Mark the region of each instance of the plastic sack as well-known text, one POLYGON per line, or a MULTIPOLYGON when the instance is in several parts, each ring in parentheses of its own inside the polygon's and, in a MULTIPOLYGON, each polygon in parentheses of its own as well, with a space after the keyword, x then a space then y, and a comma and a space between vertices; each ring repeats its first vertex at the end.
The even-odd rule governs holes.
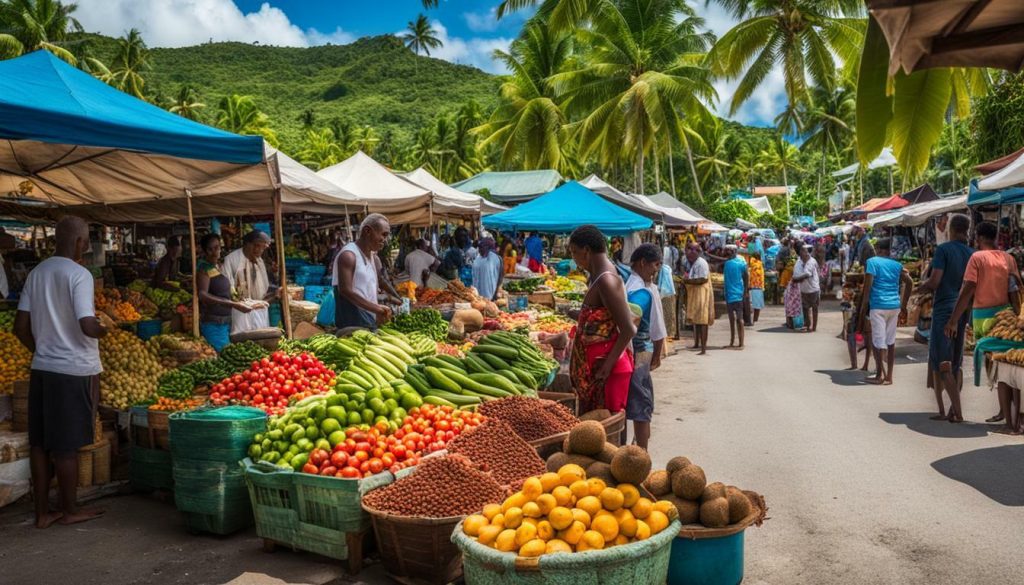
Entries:
POLYGON ((335 326, 335 298, 333 288, 323 297, 319 312, 316 319, 316 324, 323 327, 332 328, 335 326))

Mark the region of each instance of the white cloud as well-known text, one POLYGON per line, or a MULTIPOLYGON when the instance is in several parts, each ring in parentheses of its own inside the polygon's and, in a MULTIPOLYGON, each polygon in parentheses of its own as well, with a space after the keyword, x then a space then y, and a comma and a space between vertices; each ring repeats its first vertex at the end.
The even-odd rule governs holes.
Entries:
POLYGON ((436 36, 443 44, 442 48, 431 51, 430 56, 455 63, 473 66, 488 72, 498 74, 508 73, 503 65, 492 58, 493 51, 497 49, 507 50, 513 39, 504 37, 490 38, 474 37, 466 39, 450 36, 447 29, 440 21, 434 20, 431 25, 435 31, 436 36))
POLYGON ((493 32, 499 27, 500 23, 497 16, 497 7, 492 7, 487 13, 475 12, 467 12, 462 15, 469 29, 475 32, 493 32))
POLYGON ((729 111, 736 88, 739 84, 741 78, 729 80, 724 79, 715 81, 714 85, 719 97, 719 102, 715 110, 718 115, 747 125, 766 126, 773 125, 774 118, 785 109, 786 101, 784 77, 781 68, 777 67, 772 69, 760 85, 734 115, 729 115, 729 111))
POLYGON ((86 30, 118 37, 131 28, 139 29, 148 45, 156 47, 177 47, 195 45, 211 40, 220 41, 258 42, 266 45, 289 46, 307 46, 329 43, 348 43, 355 39, 340 28, 326 34, 312 28, 304 30, 292 23, 284 11, 265 2, 257 12, 243 13, 232 0, 77 0, 79 8, 75 14, 86 30))

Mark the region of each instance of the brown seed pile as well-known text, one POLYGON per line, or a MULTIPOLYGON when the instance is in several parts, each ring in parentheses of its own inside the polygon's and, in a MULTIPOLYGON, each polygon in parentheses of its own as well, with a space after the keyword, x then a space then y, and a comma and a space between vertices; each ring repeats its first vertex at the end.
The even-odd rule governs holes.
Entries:
POLYGON ((565 406, 551 400, 531 398, 524 396, 511 396, 502 399, 485 402, 478 407, 478 412, 490 418, 495 418, 507 422, 519 436, 528 441, 532 441, 568 431, 580 421, 565 406))
POLYGON ((489 471, 500 484, 509 486, 512 490, 519 490, 524 479, 545 473, 545 464, 534 449, 525 440, 518 436, 509 424, 499 419, 490 418, 475 428, 458 436, 446 445, 447 452, 466 456, 484 470, 489 471))
POLYGON ((404 516, 438 518, 467 515, 479 510, 487 503, 504 500, 508 492, 490 474, 481 470, 463 455, 447 455, 423 459, 414 472, 390 485, 369 492, 362 500, 367 506, 378 511, 404 516))

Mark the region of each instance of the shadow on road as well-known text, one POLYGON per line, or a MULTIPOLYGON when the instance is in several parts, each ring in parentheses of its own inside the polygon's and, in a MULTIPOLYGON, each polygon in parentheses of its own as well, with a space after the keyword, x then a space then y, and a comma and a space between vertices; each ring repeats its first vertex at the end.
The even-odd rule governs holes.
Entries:
POLYGON ((785 326, 777 326, 773 327, 768 327, 756 329, 757 332, 772 333, 795 333, 795 331, 785 326))
POLYGON ((865 371, 857 370, 815 370, 815 373, 827 375, 831 377, 831 382, 836 385, 845 386, 867 386, 863 381, 866 377, 865 371))
POLYGON ((941 438, 977 438, 987 436, 989 431, 988 425, 965 422, 957 424, 953 424, 943 420, 931 420, 930 416, 934 413, 926 412, 906 412, 902 413, 880 413, 879 418, 890 424, 906 426, 910 430, 929 436, 941 438))
POLYGON ((1024 506, 1024 466, 1020 466, 1024 458, 1024 444, 985 448, 967 452, 941 459, 932 463, 932 467, 940 473, 951 479, 967 484, 991 499, 1005 506, 1024 506))

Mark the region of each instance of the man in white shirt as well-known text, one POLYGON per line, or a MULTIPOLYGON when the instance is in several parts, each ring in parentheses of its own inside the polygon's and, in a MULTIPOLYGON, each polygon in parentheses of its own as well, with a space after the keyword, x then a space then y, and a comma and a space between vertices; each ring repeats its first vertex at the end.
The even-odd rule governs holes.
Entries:
POLYGON ((268 273, 262 256, 272 242, 270 235, 255 229, 243 237, 243 246, 226 255, 223 264, 223 272, 231 284, 233 290, 243 302, 252 305, 253 310, 247 313, 232 309, 231 320, 231 335, 270 327, 268 304, 275 294, 271 289, 268 273))
POLYGON ((85 251, 90 249, 88 226, 80 217, 67 216, 56 225, 56 249, 53 256, 39 264, 27 277, 20 300, 14 326, 15 336, 34 354, 31 367, 29 398, 29 425, 30 461, 37 528, 46 528, 54 522, 69 524, 86 521, 101 516, 102 510, 77 509, 78 449, 93 443, 93 423, 99 396, 98 376, 102 370, 98 340, 107 334, 107 330, 96 317, 94 305, 94 281, 90 272, 79 264, 85 251), (56 472, 60 497, 60 511, 50 511, 48 503, 49 486, 52 480, 51 461, 56 472))
POLYGON ((811 246, 805 245, 799 248, 799 258, 794 267, 793 281, 799 283, 799 288, 801 295, 802 309, 804 314, 805 332, 815 332, 818 318, 820 295, 820 279, 818 262, 811 256, 811 246))
POLYGON ((429 242, 423 238, 416 241, 416 249, 409 253, 405 259, 405 268, 409 275, 411 281, 418 287, 424 287, 429 277, 429 273, 434 270, 440 265, 440 261, 436 257, 430 250, 429 242))

